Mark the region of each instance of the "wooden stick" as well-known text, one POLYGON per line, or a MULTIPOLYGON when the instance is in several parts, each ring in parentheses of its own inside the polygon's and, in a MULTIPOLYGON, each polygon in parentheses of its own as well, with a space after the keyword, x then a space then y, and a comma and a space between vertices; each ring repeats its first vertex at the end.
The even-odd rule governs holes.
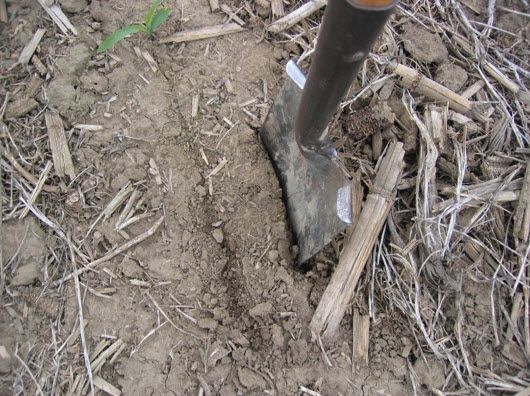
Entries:
POLYGON ((8 17, 6 4, 5 0, 0 0, 0 22, 7 23, 8 21, 8 17))
POLYGON ((46 112, 45 116, 45 120, 48 131, 48 136, 54 165, 56 173, 59 177, 63 177, 67 175, 73 180, 75 177, 75 172, 63 125, 62 119, 58 114, 50 112, 46 112))
POLYGON ((391 145, 381 164, 370 192, 366 199, 358 222, 353 233, 346 243, 338 265, 323 295, 311 321, 310 326, 314 337, 322 336, 330 338, 335 334, 344 315, 348 304, 354 292, 362 271, 377 239, 392 206, 396 188, 399 181, 404 164, 403 160, 404 154, 403 145, 400 141, 391 145))
POLYGON ((216 37, 224 35, 231 34, 243 31, 244 29, 236 23, 229 23, 224 25, 218 25, 184 31, 175 33, 175 34, 161 39, 159 43, 177 43, 193 41, 216 37))
POLYGON ((300 21, 306 18, 323 7, 327 4, 327 0, 311 0, 306 3, 300 7, 293 11, 287 15, 277 20, 267 27, 266 31, 273 33, 279 33, 293 26, 300 21))
POLYGON ((411 68, 401 64, 395 64, 391 66, 393 72, 402 78, 402 84, 407 88, 413 89, 419 93, 424 95, 433 100, 443 103, 447 102, 451 108, 459 112, 466 113, 472 110, 472 104, 468 99, 456 93, 436 82, 426 77, 419 72, 411 68))
POLYGON ((506 76, 496 67, 492 64, 487 61, 484 65, 484 69, 489 75, 506 88, 513 93, 516 94, 520 91, 520 87, 506 76))
POLYGON ((28 64, 35 51, 43 37, 46 31, 45 29, 37 29, 31 40, 25 46, 19 56, 18 63, 24 65, 28 64))

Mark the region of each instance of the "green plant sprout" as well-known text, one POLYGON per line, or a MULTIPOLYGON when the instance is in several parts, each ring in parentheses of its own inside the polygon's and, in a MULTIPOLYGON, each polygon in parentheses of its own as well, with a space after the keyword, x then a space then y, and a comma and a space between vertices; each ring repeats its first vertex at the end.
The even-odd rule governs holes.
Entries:
POLYGON ((151 5, 148 10, 143 23, 132 24, 116 31, 110 35, 101 43, 97 49, 97 52, 103 52, 113 47, 118 42, 128 37, 137 33, 144 33, 153 34, 167 19, 170 13, 170 9, 165 7, 160 6, 163 0, 153 0, 151 5))

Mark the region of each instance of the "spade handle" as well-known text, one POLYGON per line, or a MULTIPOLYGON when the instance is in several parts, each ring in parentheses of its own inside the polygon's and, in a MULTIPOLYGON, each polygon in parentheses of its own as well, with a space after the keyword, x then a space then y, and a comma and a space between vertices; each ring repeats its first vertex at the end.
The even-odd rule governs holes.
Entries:
POLYGON ((314 55, 307 80, 304 87, 299 108, 296 115, 295 130, 296 139, 302 152, 316 152, 333 157, 336 155, 327 137, 327 126, 351 84, 363 62, 380 34, 399 0, 328 0, 314 55))

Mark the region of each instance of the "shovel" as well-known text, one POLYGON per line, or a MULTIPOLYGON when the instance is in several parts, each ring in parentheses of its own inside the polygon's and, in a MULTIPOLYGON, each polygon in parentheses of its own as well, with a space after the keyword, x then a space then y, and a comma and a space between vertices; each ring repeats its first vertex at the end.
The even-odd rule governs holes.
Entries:
POLYGON ((328 137, 328 124, 349 88, 359 69, 396 5, 398 0, 329 0, 327 5, 308 78, 291 59, 286 66, 286 80, 260 131, 261 138, 266 147, 282 187, 291 227, 299 249, 298 265, 302 264, 318 252, 352 222, 351 197, 351 185, 349 178, 340 165, 337 153, 328 137))

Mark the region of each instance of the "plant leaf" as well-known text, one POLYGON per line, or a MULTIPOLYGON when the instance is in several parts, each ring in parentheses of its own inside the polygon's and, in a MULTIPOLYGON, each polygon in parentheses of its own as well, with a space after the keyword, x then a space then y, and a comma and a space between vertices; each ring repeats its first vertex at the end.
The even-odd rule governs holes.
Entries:
POLYGON ((167 8, 161 8, 161 9, 156 12, 156 13, 153 17, 150 25, 147 25, 148 30, 152 33, 158 29, 167 19, 171 11, 167 8))
POLYGON ((157 9, 159 7, 163 0, 153 0, 146 14, 145 20, 145 24, 148 28, 152 23, 153 17, 154 16, 157 9))
POLYGON ((111 48, 118 42, 136 33, 142 32, 146 32, 146 27, 142 24, 134 24, 125 27, 116 31, 107 37, 100 45, 97 49, 97 52, 103 52, 111 48))

